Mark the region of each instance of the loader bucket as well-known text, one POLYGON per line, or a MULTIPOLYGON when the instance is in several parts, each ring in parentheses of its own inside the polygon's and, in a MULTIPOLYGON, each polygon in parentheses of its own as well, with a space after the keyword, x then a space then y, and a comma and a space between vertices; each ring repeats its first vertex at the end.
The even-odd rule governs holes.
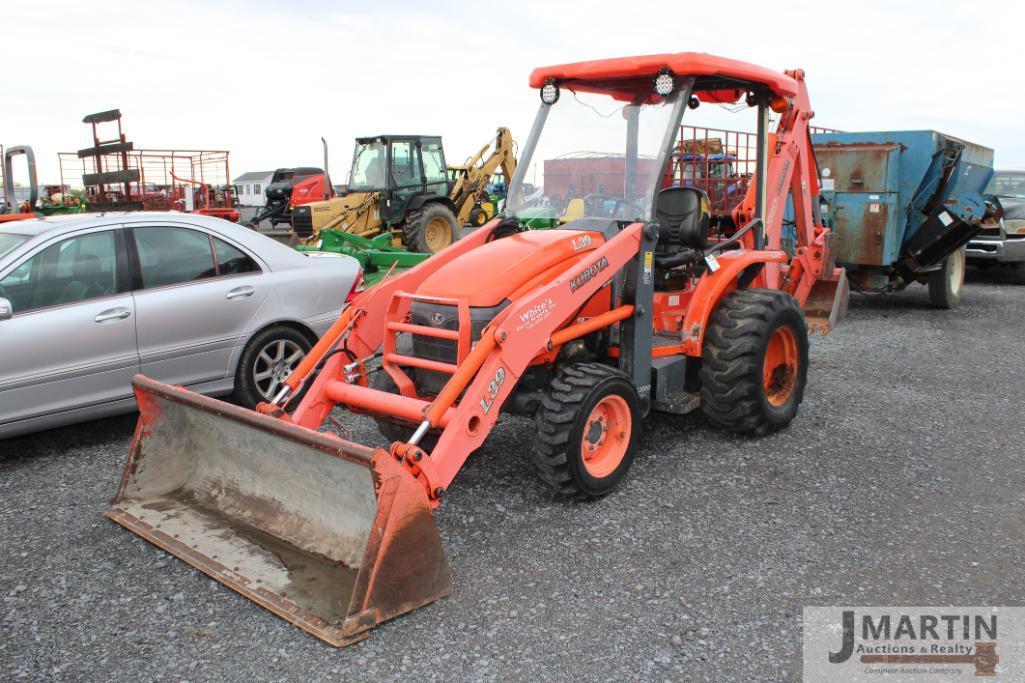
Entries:
POLYGON ((424 488, 384 449, 372 449, 140 376, 132 380, 141 414, 120 486, 105 515, 292 623, 337 647, 362 639, 378 623, 413 610, 450 593, 452 579, 424 488))

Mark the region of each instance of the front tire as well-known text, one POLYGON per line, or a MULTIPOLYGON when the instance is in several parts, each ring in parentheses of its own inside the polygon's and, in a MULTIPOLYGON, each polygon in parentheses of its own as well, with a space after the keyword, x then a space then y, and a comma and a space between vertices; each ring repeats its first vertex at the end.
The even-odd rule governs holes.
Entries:
POLYGON ((421 253, 435 254, 441 251, 449 246, 459 238, 459 228, 454 214, 448 207, 438 201, 426 205, 419 209, 409 212, 404 227, 404 240, 406 248, 421 253))
POLYGON ((245 347, 236 370, 234 396, 238 403, 253 410, 260 402, 270 402, 280 390, 284 382, 312 348, 312 344, 308 338, 298 330, 287 327, 272 327, 257 333, 245 347))
POLYGON ((713 315, 705 336, 700 375, 702 411, 713 425, 732 432, 765 435, 783 428, 795 417, 802 399, 807 379, 808 353, 807 328, 803 312, 794 297, 782 291, 759 289, 732 291, 721 303, 713 315))
POLYGON ((953 309, 958 306, 964 282, 966 257, 964 249, 959 249, 945 259, 940 269, 929 274, 928 283, 930 303, 935 307, 943 309, 953 309))
POLYGON ((632 463, 639 439, 641 413, 639 396, 633 384, 618 370, 601 364, 580 362, 563 366, 546 391, 535 419, 537 428, 533 452, 533 466, 540 478, 560 495, 582 500, 597 498, 606 495, 624 478, 632 463))
POLYGON ((487 214, 483 208, 479 206, 476 206, 469 215, 470 223, 473 227, 481 227, 487 222, 488 218, 487 214))

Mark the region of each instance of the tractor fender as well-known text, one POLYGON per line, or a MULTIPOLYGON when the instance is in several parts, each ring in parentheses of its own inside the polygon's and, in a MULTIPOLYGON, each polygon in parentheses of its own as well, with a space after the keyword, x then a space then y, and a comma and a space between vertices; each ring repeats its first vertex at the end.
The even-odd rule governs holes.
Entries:
MULTIPOLYGON (((717 255, 716 259, 719 267, 712 273, 710 269, 702 275, 694 292, 684 320, 682 330, 683 336, 682 351, 686 356, 701 357, 704 336, 709 318, 717 307, 721 299, 738 286, 738 279, 750 266, 777 262, 784 263, 788 261, 787 255, 784 251, 770 250, 736 250, 717 255)), ((754 281, 761 279, 761 274, 754 281)))
POLYGON ((411 211, 417 210, 429 203, 441 203, 451 210, 454 214, 459 215, 455 205, 448 197, 444 196, 432 195, 423 193, 415 195, 409 198, 403 210, 403 216, 407 215, 411 211))

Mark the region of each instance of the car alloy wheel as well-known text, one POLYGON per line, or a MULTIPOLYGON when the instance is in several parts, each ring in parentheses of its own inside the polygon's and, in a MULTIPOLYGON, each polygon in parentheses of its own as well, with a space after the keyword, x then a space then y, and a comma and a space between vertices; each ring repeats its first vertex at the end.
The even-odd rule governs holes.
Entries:
POLYGON ((307 353, 294 341, 287 339, 275 339, 266 344, 256 355, 253 368, 253 379, 259 393, 267 401, 272 400, 284 382, 307 353))

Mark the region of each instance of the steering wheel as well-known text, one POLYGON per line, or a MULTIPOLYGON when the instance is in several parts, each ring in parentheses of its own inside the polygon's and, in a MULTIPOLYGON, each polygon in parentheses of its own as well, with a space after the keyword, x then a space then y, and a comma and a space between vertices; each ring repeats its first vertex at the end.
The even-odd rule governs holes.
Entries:
POLYGON ((585 204, 589 209, 592 207, 601 207, 601 213, 603 218, 605 213, 604 202, 615 202, 616 208, 609 217, 618 220, 632 220, 626 216, 630 214, 632 218, 643 214, 642 208, 634 202, 626 199, 622 196, 616 195, 595 193, 583 197, 585 204))

